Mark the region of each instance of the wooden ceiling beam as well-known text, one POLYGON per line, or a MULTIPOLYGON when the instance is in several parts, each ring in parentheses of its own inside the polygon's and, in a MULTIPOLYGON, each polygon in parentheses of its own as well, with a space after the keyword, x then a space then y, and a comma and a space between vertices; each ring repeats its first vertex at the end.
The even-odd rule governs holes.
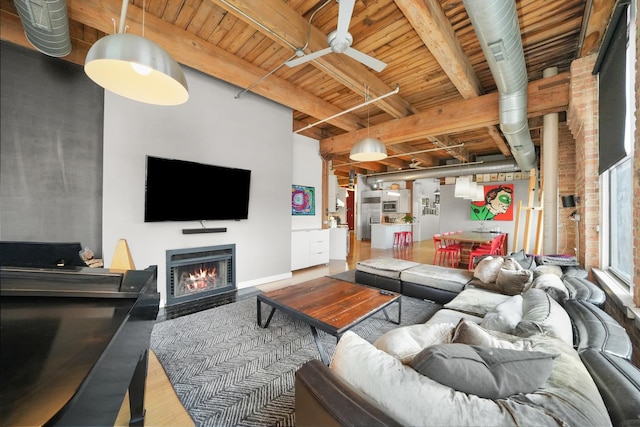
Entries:
MULTIPOLYGON (((369 128, 325 139, 320 141, 320 151, 326 153, 342 153, 348 151, 355 142, 369 135, 380 140, 387 145, 391 145, 431 136, 462 132, 488 126, 493 126, 499 123, 498 93, 493 93, 467 100, 453 101, 442 105, 431 107, 416 115, 375 125, 369 128)), ((552 77, 542 79, 529 83, 527 110, 528 117, 533 117, 553 112, 559 112, 567 109, 569 100, 569 71, 552 77)))
POLYGON ((460 43, 456 37, 454 30, 437 0, 416 1, 412 0, 394 0, 396 4, 404 14, 414 29, 462 96, 466 99, 479 96, 482 92, 482 87, 469 59, 465 54, 460 43))
MULTIPOLYGON (((157 42, 180 63, 240 87, 248 87, 268 72, 245 61, 189 32, 182 30, 167 22, 146 14, 145 19, 145 37, 157 42)), ((253 92, 286 106, 314 117, 326 118, 342 112, 339 108, 320 98, 314 97, 307 92, 281 78, 271 75, 260 84, 253 88, 253 92)), ((120 0, 67 0, 69 18, 107 33, 113 33, 111 18, 120 16, 121 4, 120 0)), ((327 122, 346 131, 354 131, 367 125, 355 115, 348 112, 327 122)), ((126 21, 132 33, 139 34, 142 26, 142 10, 131 3, 128 8, 126 21)))
POLYGON ((610 0, 586 0, 585 13, 583 17, 583 27, 581 32, 579 58, 596 52, 600 49, 606 29, 612 15, 616 1, 610 0))
MULTIPOLYGON (((483 92, 482 85, 459 41, 452 26, 437 0, 426 0, 417 2, 413 0, 393 0, 407 18, 414 29, 463 98, 468 99, 480 96, 483 92)), ((502 153, 510 157, 511 153, 503 137, 495 126, 488 126, 487 130, 491 138, 502 153)))
MULTIPOLYGON (((291 55, 294 55, 294 49, 303 47, 307 42, 306 38, 308 26, 308 21, 286 3, 281 0, 210 0, 278 43, 292 49, 291 55)), ((327 54, 309 63, 327 74, 355 92, 364 95, 364 85, 368 86, 371 98, 375 98, 393 90, 368 68, 348 56, 340 54, 327 54)), ((404 117, 418 111, 399 95, 395 95, 379 101, 375 104, 394 118, 404 117)), ((315 52, 327 47, 326 34, 311 24, 307 53, 315 52)), ((320 119, 328 116, 311 115, 320 119)))

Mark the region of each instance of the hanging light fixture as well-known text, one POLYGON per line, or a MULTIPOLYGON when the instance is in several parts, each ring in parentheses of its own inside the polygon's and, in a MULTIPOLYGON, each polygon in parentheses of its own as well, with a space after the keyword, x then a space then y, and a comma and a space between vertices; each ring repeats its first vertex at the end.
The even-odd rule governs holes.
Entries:
POLYGON ((454 197, 460 198, 464 198, 469 192, 469 188, 470 178, 469 176, 456 177, 456 181, 454 189, 454 197))
POLYGON ((96 42, 90 49, 86 57, 84 69, 86 74, 96 83, 106 89, 121 96, 137 101, 157 105, 178 105, 187 101, 189 96, 187 82, 180 65, 172 58, 170 54, 157 44, 144 38, 144 14, 145 6, 143 1, 143 14, 142 37, 136 35, 124 33, 124 24, 128 4, 128 0, 123 0, 119 31, 114 34, 106 36, 96 42))
MULTIPOLYGON (((350 159, 354 161, 378 161, 387 158, 387 151, 386 147, 379 139, 371 137, 369 134, 370 127, 369 118, 369 107, 367 104, 367 129, 368 133, 367 137, 356 143, 352 148, 350 154, 350 159)), ((369 100, 368 86, 365 89, 365 101, 369 100)))

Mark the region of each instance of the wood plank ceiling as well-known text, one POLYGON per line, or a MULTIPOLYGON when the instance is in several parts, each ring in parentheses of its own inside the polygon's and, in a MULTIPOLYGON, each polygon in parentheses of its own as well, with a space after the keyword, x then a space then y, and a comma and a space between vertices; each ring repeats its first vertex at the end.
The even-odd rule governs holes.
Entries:
MULTIPOLYGON (((132 0, 128 8, 127 17, 128 32, 141 35, 144 16, 144 36, 161 45, 180 63, 238 86, 238 102, 251 91, 293 109, 292 129, 296 131, 357 106, 368 98, 375 98, 399 88, 399 93, 299 132, 320 141, 321 154, 334 165, 336 173, 345 184, 351 168, 358 174, 410 168, 411 160, 420 161, 420 167, 436 166, 453 159, 466 161, 475 156, 501 155, 511 157, 510 150, 497 125, 497 103, 496 86, 464 6, 461 0, 356 0, 349 30, 353 37, 353 47, 388 64, 379 74, 343 54, 331 53, 311 62, 291 68, 283 64, 301 47, 308 54, 327 47, 326 35, 336 28, 339 7, 336 0, 146 0, 143 14, 143 0, 132 0), (348 155, 352 145, 366 135, 378 137, 387 145, 390 157, 380 162, 351 163, 348 155)), ((568 70, 573 59, 597 52, 615 0, 516 0, 530 88, 528 115, 533 143, 539 145, 542 114, 552 111, 565 112, 567 105, 568 70), (558 66, 559 77, 541 83, 543 69, 558 66), (551 94, 548 89, 561 87, 551 94)), ((67 0, 73 51, 64 59, 82 65, 89 47, 101 37, 114 32, 113 18, 118 21, 122 6, 121 0, 67 0)), ((12 0, 0 0, 0 39, 30 48, 12 0)))

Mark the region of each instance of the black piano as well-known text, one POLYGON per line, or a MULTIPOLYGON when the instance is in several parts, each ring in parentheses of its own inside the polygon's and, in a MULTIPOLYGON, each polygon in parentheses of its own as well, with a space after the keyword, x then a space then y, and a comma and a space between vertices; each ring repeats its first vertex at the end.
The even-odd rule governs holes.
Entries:
POLYGON ((0 424, 10 426, 113 426, 128 390, 132 416, 130 425, 144 425, 144 395, 151 330, 158 313, 159 297, 156 287, 156 267, 122 272, 84 267, 42 268, 8 266, 0 267, 1 340, 0 345, 0 424))

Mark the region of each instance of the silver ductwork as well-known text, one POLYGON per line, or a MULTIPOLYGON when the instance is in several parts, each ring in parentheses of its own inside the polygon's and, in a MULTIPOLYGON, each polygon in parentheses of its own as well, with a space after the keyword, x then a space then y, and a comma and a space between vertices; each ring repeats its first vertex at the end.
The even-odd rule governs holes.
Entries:
POLYGON ((39 51, 47 55, 55 57, 62 57, 68 55, 71 51, 71 46, 68 15, 67 10, 66 0, 13 0, 24 28, 27 40, 39 51))
POLYGON ((367 176, 365 183, 371 187, 377 183, 402 180, 409 181, 420 179, 437 178, 468 175, 515 172, 521 171, 518 165, 513 159, 507 159, 498 161, 484 162, 473 164, 459 164, 428 169, 423 169, 409 170, 400 172, 376 174, 367 176))
POLYGON ((477 35, 495 81, 499 92, 499 103, 500 127, 506 138, 514 158, 522 171, 529 171, 536 167, 536 157, 535 147, 531 139, 527 117, 527 88, 528 80, 516 8, 515 0, 462 0, 477 35))

